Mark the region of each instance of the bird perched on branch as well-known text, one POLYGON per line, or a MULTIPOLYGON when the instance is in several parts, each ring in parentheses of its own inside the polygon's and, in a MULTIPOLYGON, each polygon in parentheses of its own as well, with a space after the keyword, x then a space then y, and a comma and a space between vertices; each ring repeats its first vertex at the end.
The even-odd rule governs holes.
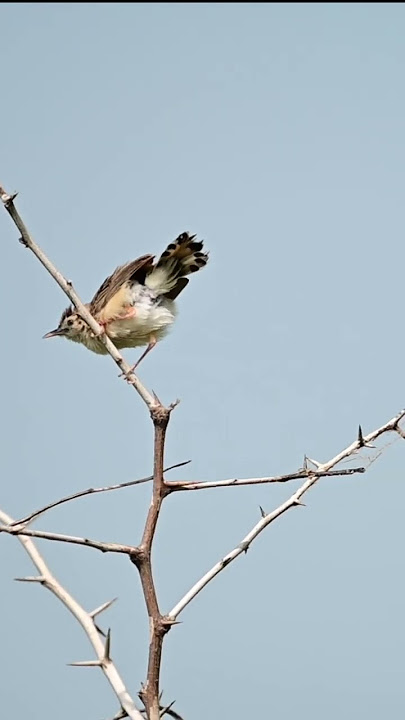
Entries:
MULTIPOLYGON (((89 311, 118 349, 148 345, 146 349, 132 369, 134 370, 160 339, 166 335, 176 316, 175 300, 189 282, 186 276, 203 268, 208 263, 208 253, 203 252, 203 242, 195 240, 196 236, 184 232, 174 242, 170 243, 155 265, 153 255, 146 255, 119 267, 105 280, 87 307, 89 311)), ((95 353, 107 354, 105 347, 74 308, 70 306, 63 312, 58 327, 44 336, 44 338, 63 337, 82 344, 95 353)))

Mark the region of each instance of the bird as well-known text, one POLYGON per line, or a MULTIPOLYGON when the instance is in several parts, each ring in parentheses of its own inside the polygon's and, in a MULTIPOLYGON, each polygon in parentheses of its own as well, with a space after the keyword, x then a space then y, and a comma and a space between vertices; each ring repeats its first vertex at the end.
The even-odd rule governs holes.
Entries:
MULTIPOLYGON (((155 264, 155 255, 145 255, 118 267, 114 271, 102 284, 86 307, 102 329, 118 349, 147 346, 145 350, 132 368, 132 373, 146 356, 167 333, 176 319, 176 306, 175 301, 190 281, 186 276, 196 272, 205 267, 208 261, 208 252, 203 252, 203 241, 199 241, 188 232, 182 232, 163 252, 155 264)), ((43 338, 64 337, 74 342, 80 343, 93 352, 99 354, 107 354, 106 348, 72 305, 68 306, 62 314, 57 328, 45 334, 43 338)))

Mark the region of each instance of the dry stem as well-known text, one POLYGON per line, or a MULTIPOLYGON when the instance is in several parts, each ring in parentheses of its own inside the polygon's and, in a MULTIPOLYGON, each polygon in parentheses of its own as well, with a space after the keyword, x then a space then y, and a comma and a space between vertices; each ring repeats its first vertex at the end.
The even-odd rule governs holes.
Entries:
MULTIPOLYGON (((39 576, 34 578, 23 578, 23 580, 39 583, 55 595, 75 617, 82 627, 95 651, 97 660, 91 662, 96 666, 101 668, 128 717, 132 720, 144 720, 141 712, 137 709, 133 700, 129 694, 109 654, 106 657, 106 645, 100 637, 94 619, 95 613, 88 613, 63 587, 51 572, 32 540, 26 537, 19 536, 19 540, 39 572, 39 576)), ((0 510, 0 521, 6 525, 10 525, 14 520, 4 512, 0 510)), ((102 609, 106 609, 111 603, 105 604, 102 609)), ((99 607, 98 612, 102 611, 99 607)))
POLYGON ((267 514, 263 510, 261 519, 234 549, 213 566, 180 600, 166 616, 174 622, 184 609, 209 582, 240 555, 247 552, 251 544, 260 533, 271 523, 290 509, 302 505, 301 498, 320 478, 343 460, 354 455, 359 450, 364 447, 373 447, 369 443, 388 432, 396 432, 399 436, 404 438, 404 431, 400 428, 399 423, 405 416, 405 410, 401 412, 384 425, 364 437, 360 427, 357 439, 350 445, 329 461, 322 464, 312 460, 318 469, 309 475, 303 484, 291 497, 272 512, 267 514))

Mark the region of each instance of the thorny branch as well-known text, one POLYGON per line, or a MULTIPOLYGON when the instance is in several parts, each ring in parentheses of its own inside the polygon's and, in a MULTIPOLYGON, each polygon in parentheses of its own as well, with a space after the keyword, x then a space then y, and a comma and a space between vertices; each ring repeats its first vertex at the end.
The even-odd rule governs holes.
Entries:
POLYGON ((179 615, 184 609, 209 582, 240 555, 247 552, 251 544, 262 531, 275 520, 293 507, 302 506, 301 497, 319 480, 323 473, 326 473, 343 460, 354 455, 359 450, 364 447, 374 447, 369 444, 382 435, 389 432, 395 432, 404 439, 404 432, 398 423, 405 417, 405 409, 384 425, 365 436, 360 431, 356 440, 350 445, 326 463, 311 462, 316 465, 317 471, 311 474, 294 494, 271 513, 266 513, 261 509, 262 518, 236 547, 211 568, 180 600, 166 616, 175 622, 179 615))
POLYGON ((237 479, 209 482, 166 482, 163 467, 165 435, 173 406, 165 408, 155 394, 151 394, 134 374, 130 374, 130 368, 109 338, 105 334, 83 304, 73 288, 72 283, 63 277, 31 237, 14 204, 15 195, 8 195, 0 186, 0 197, 5 207, 21 234, 21 242, 33 252, 59 285, 95 334, 148 407, 154 424, 154 465, 152 498, 140 546, 134 547, 26 529, 25 524, 52 507, 93 492, 103 492, 131 485, 142 481, 132 481, 104 488, 90 489, 51 504, 16 523, 4 513, 0 513, 1 531, 17 535, 40 572, 39 578, 23 578, 27 581, 40 582, 57 595, 83 626, 96 652, 97 659, 73 664, 101 667, 119 698, 122 710, 118 716, 139 720, 146 713, 149 720, 160 720, 163 712, 179 718, 169 707, 163 708, 160 704, 159 682, 162 646, 164 637, 181 612, 212 579, 241 554, 246 552, 255 538, 272 522, 293 507, 303 505, 301 498, 321 477, 335 475, 350 475, 356 472, 364 472, 366 468, 352 468, 340 471, 331 469, 363 447, 370 447, 371 442, 385 433, 393 431, 405 439, 405 432, 398 424, 405 415, 405 411, 365 437, 359 427, 358 437, 351 445, 326 463, 309 460, 315 469, 309 469, 306 461, 302 470, 288 475, 263 478, 237 479), (167 615, 162 615, 159 608, 151 565, 151 550, 162 503, 166 496, 172 492, 289 481, 294 479, 305 480, 290 498, 271 513, 261 512, 261 519, 235 548, 217 563, 196 583, 167 615), (104 552, 126 553, 139 570, 150 626, 150 640, 147 679, 139 694, 146 711, 138 711, 120 679, 110 656, 110 632, 103 644, 94 622, 95 613, 86 613, 61 587, 50 573, 29 536, 89 546, 104 552))
MULTIPOLYGON (((95 651, 97 660, 92 662, 101 669, 109 682, 127 716, 133 720, 143 720, 143 715, 136 707, 121 678, 109 653, 106 655, 106 645, 101 638, 94 620, 95 613, 88 613, 63 587, 51 572, 32 540, 26 537, 19 536, 19 540, 39 572, 39 577, 19 579, 39 583, 55 595, 73 615, 82 627, 95 651)), ((10 525, 14 520, 0 509, 0 521, 5 525, 10 525)), ((98 609, 98 613, 110 606, 110 602, 98 609)))
MULTIPOLYGON (((170 492, 186 490, 193 490, 208 489, 218 487, 233 487, 257 484, 274 483, 284 483, 293 480, 307 478, 310 471, 306 470, 301 470, 296 473, 290 473, 285 475, 269 477, 244 479, 233 479, 220 481, 208 482, 173 481, 165 481, 165 486, 170 492)), ((50 503, 22 518, 13 522, 13 526, 19 526, 26 525, 46 512, 65 503, 90 495, 112 491, 126 488, 149 482, 153 480, 153 474, 146 477, 134 480, 98 488, 89 488, 64 497, 50 503)), ((312 472, 321 476, 344 476, 366 472, 364 467, 351 468, 320 473, 317 470, 312 472)), ((168 472, 173 469, 185 466, 192 461, 188 460, 168 467, 164 469, 164 473, 168 472)))
POLYGON ((310 475, 315 475, 319 478, 329 476, 343 476, 352 475, 356 473, 365 473, 365 467, 356 467, 345 469, 324 471, 303 469, 295 473, 291 473, 284 475, 270 477, 241 479, 235 479, 207 482, 173 481, 166 481, 165 486, 170 492, 181 491, 187 491, 209 489, 220 487, 235 487, 251 485, 277 483, 285 483, 294 480, 307 478, 310 475))
MULTIPOLYGON (((36 518, 43 514, 47 511, 70 501, 92 494, 102 493, 130 487, 152 481, 154 476, 152 475, 146 477, 113 485, 97 488, 89 488, 70 495, 48 504, 19 520, 14 521, 13 525, 21 525, 29 523, 36 518)), ((185 466, 192 461, 188 460, 168 467, 164 471, 165 473, 173 469, 185 466)))

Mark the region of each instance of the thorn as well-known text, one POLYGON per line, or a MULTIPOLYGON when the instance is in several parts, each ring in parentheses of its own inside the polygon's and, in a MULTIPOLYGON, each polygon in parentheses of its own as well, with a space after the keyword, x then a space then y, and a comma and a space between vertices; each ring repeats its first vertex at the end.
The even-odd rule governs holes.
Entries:
POLYGON ((304 457, 303 466, 303 471, 306 472, 307 472, 308 468, 308 459, 305 453, 304 457))
POLYGON ((164 707, 161 708, 160 713, 160 718, 164 718, 163 717, 173 706, 175 702, 176 701, 172 701, 168 706, 164 707))
POLYGON ((162 619, 163 624, 168 626, 170 627, 176 625, 182 624, 182 621, 179 621, 175 619, 173 619, 169 616, 163 616, 162 619))
POLYGON ((260 505, 259 507, 262 518, 265 518, 266 517, 266 513, 262 507, 260 505))
POLYGON ((293 505, 296 506, 301 506, 306 507, 306 504, 302 502, 302 501, 298 499, 294 499, 293 501, 293 505))
POLYGON ((94 622, 94 626, 97 631, 102 637, 106 638, 106 634, 97 623, 94 622))
POLYGON ((90 660, 88 661, 81 661, 69 663, 67 664, 68 666, 83 667, 101 667, 102 663, 98 660, 90 660))
POLYGON ((98 607, 94 610, 89 613, 90 617, 94 618, 99 614, 110 607, 117 599, 117 597, 107 602, 106 602, 98 607))
POLYGON ((112 719, 113 720, 120 720, 129 716, 125 710, 122 707, 112 719))
POLYGON ((110 629, 108 629, 105 645, 104 654, 104 659, 103 657, 104 662, 108 662, 111 661, 110 653, 110 649, 111 637, 110 629))
POLYGON ((180 403, 180 399, 177 399, 169 405, 168 408, 169 413, 173 411, 178 404, 180 403))
POLYGON ((112 719, 113 720, 120 720, 123 718, 128 717, 128 715, 124 708, 122 706, 120 709, 112 719))
POLYGON ((314 468, 318 468, 322 465, 319 462, 306 456, 307 461, 308 461, 316 467, 314 468))
POLYGON ((24 577, 18 577, 14 578, 15 581, 20 582, 34 582, 41 583, 41 584, 45 582, 45 578, 42 576, 36 576, 38 577, 32 576, 28 576, 24 577))
POLYGON ((152 390, 152 394, 157 404, 161 406, 162 404, 159 398, 154 390, 152 390))
POLYGON ((363 435, 361 425, 359 425, 358 432, 358 443, 359 447, 364 447, 365 444, 363 435))
MULTIPOLYGON (((250 543, 246 541, 244 541, 240 543, 238 547, 239 547, 246 555, 249 548, 250 543)), ((230 563, 230 560, 228 560, 227 565, 229 561, 230 563)))

